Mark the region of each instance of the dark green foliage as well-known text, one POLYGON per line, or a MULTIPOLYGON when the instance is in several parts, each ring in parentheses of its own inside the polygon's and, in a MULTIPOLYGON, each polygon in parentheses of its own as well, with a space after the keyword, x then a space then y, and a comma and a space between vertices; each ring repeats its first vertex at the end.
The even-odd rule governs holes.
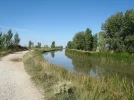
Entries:
POLYGON ((107 44, 109 45, 109 50, 112 51, 119 52, 123 52, 134 53, 134 47, 133 49, 134 45, 134 10, 127 10, 124 15, 122 12, 117 13, 114 15, 113 15, 105 21, 105 22, 102 26, 103 32, 104 30, 106 43, 107 44))
POLYGON ((91 33, 93 32, 88 28, 87 27, 85 34, 85 50, 87 51, 91 51, 93 47, 93 38, 91 33))
POLYGON ((93 34, 93 50, 96 51, 97 50, 97 46, 98 38, 96 33, 94 36, 93 34))
POLYGON ((74 48, 72 46, 72 41, 69 41, 67 44, 67 48, 70 49, 74 48))
POLYGON ((98 35, 98 47, 99 51, 104 51, 105 49, 106 41, 104 37, 105 37, 105 33, 103 32, 99 32, 98 35))
POLYGON ((7 34, 6 39, 6 41, 7 47, 13 44, 12 38, 13 36, 12 30, 10 29, 7 34))
POLYGON ((74 37, 73 36, 73 41, 69 41, 67 44, 67 48, 70 49, 86 50, 88 51, 93 49, 93 44, 94 46, 97 44, 95 44, 97 40, 95 39, 93 42, 93 38, 91 33, 92 33, 90 29, 88 27, 86 31, 87 32, 80 32, 76 33, 74 37))
POLYGON ((51 48, 55 48, 55 41, 53 41, 51 45, 51 48))
POLYGON ((73 38, 73 48, 76 49, 80 50, 84 50, 85 46, 85 32, 78 32, 78 34, 77 32, 73 38))
POLYGON ((114 15, 113 15, 106 20, 104 24, 102 24, 102 30, 104 31, 99 32, 97 37, 97 34, 93 36, 92 36, 91 31, 88 27, 86 31, 87 32, 79 32, 73 37, 73 41, 69 41, 67 45, 67 48, 72 49, 84 50, 89 51, 93 50, 96 51, 96 50, 99 51, 121 52, 134 53, 134 11, 133 9, 131 10, 127 10, 124 14, 123 12, 119 12, 114 15))

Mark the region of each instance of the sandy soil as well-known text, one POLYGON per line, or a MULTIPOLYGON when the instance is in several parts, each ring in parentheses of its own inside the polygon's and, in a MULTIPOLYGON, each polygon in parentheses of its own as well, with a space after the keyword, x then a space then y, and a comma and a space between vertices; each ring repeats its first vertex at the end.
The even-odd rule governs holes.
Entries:
POLYGON ((23 66, 23 62, 16 60, 17 59, 21 59, 23 56, 27 51, 22 51, 24 52, 19 52, 12 54, 9 55, 4 57, 0 60, 0 100, 43 100, 43 96, 39 90, 39 89, 36 88, 32 83, 30 79, 30 77, 25 71, 23 66))

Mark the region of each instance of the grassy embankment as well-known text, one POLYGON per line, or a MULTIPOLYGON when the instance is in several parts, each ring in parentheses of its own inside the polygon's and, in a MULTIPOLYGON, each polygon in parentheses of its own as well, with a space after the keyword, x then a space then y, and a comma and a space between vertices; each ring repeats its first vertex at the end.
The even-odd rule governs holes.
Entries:
POLYGON ((116 53, 102 52, 91 52, 93 53, 83 51, 77 50, 66 49, 66 52, 69 53, 73 54, 74 55, 87 56, 103 57, 108 58, 106 59, 111 59, 111 58, 117 61, 121 61, 126 62, 130 64, 133 64, 134 66, 134 55, 133 54, 123 53, 116 53))
POLYGON ((26 54, 23 59, 25 68, 26 70, 31 76, 33 80, 39 87, 43 88, 46 99, 51 100, 132 100, 134 97, 134 86, 132 82, 132 84, 128 84, 125 78, 121 80, 119 80, 116 76, 114 77, 110 77, 96 78, 98 79, 89 76, 79 75, 72 73, 68 71, 61 67, 57 67, 56 65, 51 64, 45 60, 44 59, 41 52, 37 50, 33 51, 31 51, 26 54))

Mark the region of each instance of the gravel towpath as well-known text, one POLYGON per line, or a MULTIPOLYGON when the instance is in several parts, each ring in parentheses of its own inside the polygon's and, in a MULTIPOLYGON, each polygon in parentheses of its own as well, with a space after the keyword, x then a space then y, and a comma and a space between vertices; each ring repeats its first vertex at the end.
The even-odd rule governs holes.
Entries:
POLYGON ((12 54, 9 55, 4 57, 1 59, 0 60, 0 100, 43 100, 43 96, 39 90, 39 89, 36 88, 33 84, 30 79, 30 77, 25 71, 23 66, 23 62, 20 60, 17 59, 21 59, 25 53, 29 52, 27 51, 22 51, 24 52, 19 52, 12 54))

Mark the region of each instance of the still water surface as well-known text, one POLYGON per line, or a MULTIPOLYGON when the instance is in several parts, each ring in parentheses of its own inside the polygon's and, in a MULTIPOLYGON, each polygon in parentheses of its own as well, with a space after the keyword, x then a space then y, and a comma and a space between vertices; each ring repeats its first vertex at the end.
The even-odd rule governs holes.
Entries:
POLYGON ((51 63, 57 65, 57 66, 61 66, 68 70, 79 74, 79 73, 93 76, 93 77, 108 76, 112 76, 117 74, 120 77, 125 77, 131 80, 134 80, 134 66, 129 64, 125 62, 117 62, 116 60, 112 59, 108 59, 104 57, 91 57, 74 55, 70 53, 66 53, 65 50, 61 50, 63 51, 54 51, 43 54, 44 58, 51 63))

